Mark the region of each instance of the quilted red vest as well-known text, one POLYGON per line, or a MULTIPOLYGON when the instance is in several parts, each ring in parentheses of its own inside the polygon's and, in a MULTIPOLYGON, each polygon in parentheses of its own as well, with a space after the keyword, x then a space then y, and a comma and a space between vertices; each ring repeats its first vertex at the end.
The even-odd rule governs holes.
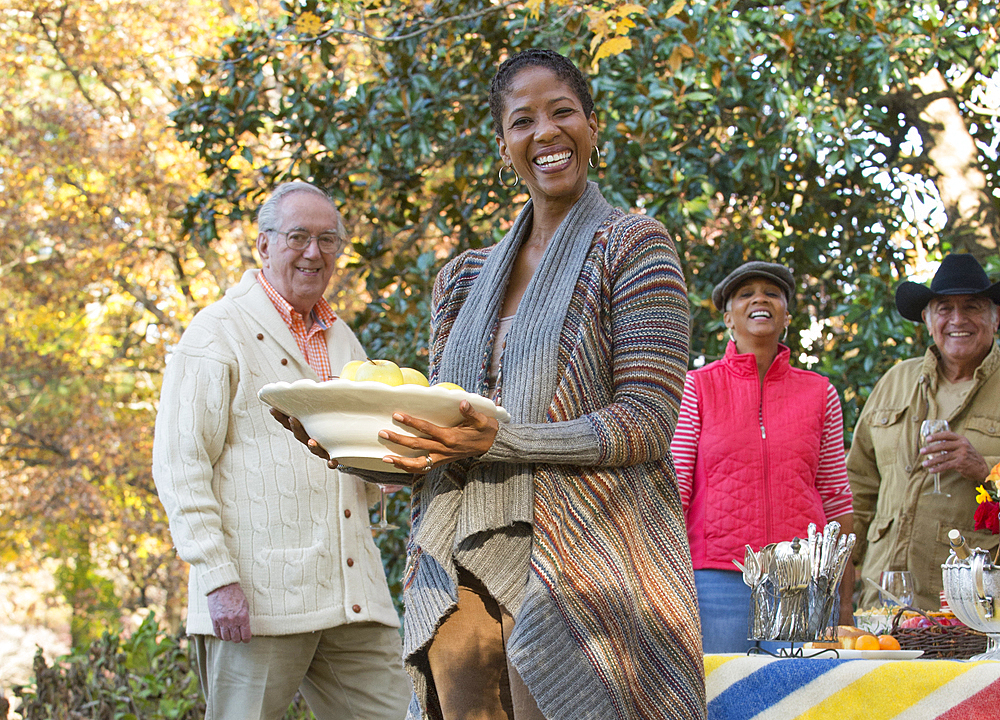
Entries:
POLYGON ((826 521, 821 498, 815 486, 826 409, 829 380, 815 373, 789 366, 790 350, 783 345, 760 385, 754 354, 737 354, 735 343, 729 342, 725 358, 690 372, 696 386, 701 426, 688 519, 688 532, 694 568, 736 569, 731 560, 744 558, 744 545, 748 543, 756 550, 767 543, 806 537, 809 521, 822 529, 826 521))

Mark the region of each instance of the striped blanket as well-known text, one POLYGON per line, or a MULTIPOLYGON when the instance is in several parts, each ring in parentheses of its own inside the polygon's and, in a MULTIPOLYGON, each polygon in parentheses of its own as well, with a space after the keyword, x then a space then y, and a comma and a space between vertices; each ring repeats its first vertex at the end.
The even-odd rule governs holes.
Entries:
POLYGON ((739 655, 707 655, 705 659, 706 685, 709 720, 820 720, 995 720, 1000 717, 1000 662, 977 662, 942 660, 908 660, 780 659, 739 655))

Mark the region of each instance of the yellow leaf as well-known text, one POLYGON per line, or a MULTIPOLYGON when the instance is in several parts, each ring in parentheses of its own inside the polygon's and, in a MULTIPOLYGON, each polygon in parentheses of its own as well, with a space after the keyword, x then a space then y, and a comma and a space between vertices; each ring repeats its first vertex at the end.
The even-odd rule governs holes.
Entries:
POLYGON ((667 11, 663 19, 667 19, 677 14, 683 10, 687 0, 677 0, 667 11))
POLYGON ((632 43, 630 39, 626 37, 614 37, 601 44, 594 58, 594 64, 602 59, 613 55, 617 55, 632 48, 632 43))
POLYGON ((794 50, 795 44, 795 37, 792 31, 786 29, 779 34, 780 40, 790 54, 794 50))
POLYGON ((594 33, 600 35, 604 35, 611 32, 611 24, 612 14, 609 12, 605 12, 593 10, 588 10, 587 13, 589 30, 594 33))
POLYGON ((627 3, 617 7, 615 12, 619 17, 624 18, 632 14, 643 14, 647 12, 646 8, 640 5, 627 3))
POLYGON ((681 65, 683 60, 683 57, 678 47, 675 47, 667 61, 668 67, 670 69, 670 73, 673 74, 677 72, 681 65))
POLYGON ((683 44, 677 47, 682 57, 689 59, 693 58, 695 55, 693 48, 688 45, 683 44))
POLYGON ((712 78, 711 78, 713 86, 717 89, 721 88, 721 72, 719 68, 715 67, 712 72, 712 78))
POLYGON ((538 19, 540 16, 541 8, 543 0, 527 0, 524 6, 528 9, 530 16, 534 19, 538 19))
POLYGON ((317 35, 322 31, 323 23, 319 17, 311 12, 304 12, 295 19, 294 24, 296 31, 300 34, 313 36, 317 35))

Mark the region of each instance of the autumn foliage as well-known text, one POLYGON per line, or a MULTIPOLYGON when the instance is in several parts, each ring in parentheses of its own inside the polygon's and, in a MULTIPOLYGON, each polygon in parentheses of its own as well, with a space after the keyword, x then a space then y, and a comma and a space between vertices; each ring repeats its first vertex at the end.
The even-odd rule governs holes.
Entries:
MULTIPOLYGON (((155 607, 165 627, 178 629, 183 616, 185 567, 176 557, 150 477, 150 444, 162 369, 188 320, 255 265, 253 215, 267 190, 283 180, 306 179, 326 187, 341 205, 353 242, 331 287, 330 300, 354 326, 370 354, 425 369, 430 286, 437 269, 457 252, 500 239, 526 194, 499 186, 494 138, 485 99, 496 63, 518 49, 539 45, 563 51, 591 74, 603 160, 592 175, 616 205, 653 214, 671 230, 682 252, 693 311, 692 359, 702 363, 720 355, 726 336, 708 298, 712 285, 743 259, 779 259, 792 265, 801 284, 789 341, 797 358, 829 376, 842 394, 848 432, 875 379, 897 360, 923 351, 926 335, 894 314, 891 290, 912 268, 950 249, 965 249, 993 264, 1000 232, 997 4, 980 0, 954 4, 860 0, 768 5, 737 0, 616 2, 438 0, 429 4, 374 0, 362 4, 311 0, 7 0, 0 17, 0 378, 0 559, 6 568, 46 567, 57 577, 57 595, 73 609, 73 639, 80 648, 145 607, 155 607)), ((378 538, 394 588, 402 566, 405 530, 378 538)), ((406 493, 393 496, 390 515, 406 520, 406 493)))

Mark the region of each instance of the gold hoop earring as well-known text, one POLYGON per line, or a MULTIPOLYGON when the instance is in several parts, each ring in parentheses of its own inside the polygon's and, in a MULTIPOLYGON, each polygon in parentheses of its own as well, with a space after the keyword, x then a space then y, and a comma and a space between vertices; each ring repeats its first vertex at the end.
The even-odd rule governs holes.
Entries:
POLYGON ((520 180, 518 173, 512 166, 502 165, 498 173, 498 179, 501 185, 505 187, 512 188, 519 184, 520 180), (504 170, 512 170, 514 174, 514 178, 512 183, 508 184, 503 180, 503 176, 502 174, 504 170))
POLYGON ((600 167, 601 155, 599 147, 595 145, 588 159, 588 163, 590 167, 596 169, 600 167), (593 157, 593 151, 596 151, 597 155, 597 160, 595 164, 593 157))

